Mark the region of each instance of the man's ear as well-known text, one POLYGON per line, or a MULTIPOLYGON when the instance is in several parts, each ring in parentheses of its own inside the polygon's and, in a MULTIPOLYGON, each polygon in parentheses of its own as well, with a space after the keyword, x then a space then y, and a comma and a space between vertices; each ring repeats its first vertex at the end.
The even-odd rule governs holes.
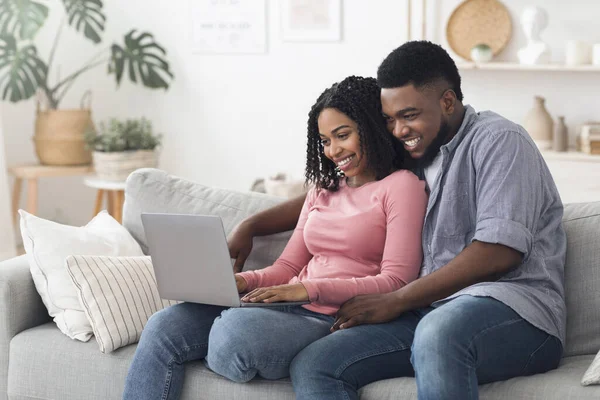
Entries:
POLYGON ((454 112, 457 99, 456 93, 451 89, 447 89, 443 94, 440 100, 442 108, 442 110, 445 114, 450 115, 454 112))

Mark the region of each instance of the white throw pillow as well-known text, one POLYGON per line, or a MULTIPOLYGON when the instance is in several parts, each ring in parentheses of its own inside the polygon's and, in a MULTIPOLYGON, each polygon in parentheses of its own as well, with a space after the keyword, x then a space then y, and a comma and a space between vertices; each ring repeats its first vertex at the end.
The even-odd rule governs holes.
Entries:
POLYGON ((101 212, 86 225, 82 227, 67 226, 40 218, 19 209, 21 220, 21 232, 35 286, 51 316, 61 331, 72 339, 87 341, 91 338, 93 331, 78 298, 77 291, 65 267, 65 260, 69 255, 80 254, 115 256, 142 256, 143 253, 139 245, 126 229, 105 211, 101 212))
POLYGON ((585 373, 582 379, 581 384, 585 386, 591 385, 600 384, 600 351, 594 359, 592 363, 585 373))
POLYGON ((86 314, 90 322, 101 352, 109 353, 123 346, 138 342, 143 329, 151 315, 162 309, 179 302, 168 300, 162 300, 159 295, 150 256, 138 257, 69 256, 66 261, 66 267, 77 290, 86 314))

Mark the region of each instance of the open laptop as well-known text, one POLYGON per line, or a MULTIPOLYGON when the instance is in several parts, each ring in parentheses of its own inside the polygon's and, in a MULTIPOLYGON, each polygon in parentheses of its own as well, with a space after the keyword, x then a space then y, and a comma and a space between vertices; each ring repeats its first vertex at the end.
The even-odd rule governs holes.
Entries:
POLYGON ((141 217, 161 298, 165 299, 232 307, 269 307, 285 305, 298 305, 310 303, 308 301, 300 302, 254 303, 242 302, 237 289, 225 233, 221 218, 217 216, 153 213, 142 213, 141 217))

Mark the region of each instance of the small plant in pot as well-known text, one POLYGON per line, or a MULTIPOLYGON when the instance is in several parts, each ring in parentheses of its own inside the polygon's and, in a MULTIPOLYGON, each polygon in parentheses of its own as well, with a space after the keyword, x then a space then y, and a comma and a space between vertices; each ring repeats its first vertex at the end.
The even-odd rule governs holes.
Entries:
POLYGON ((158 164, 158 149, 161 143, 162 135, 153 132, 152 123, 145 118, 135 119, 128 119, 123 121, 113 118, 106 123, 100 123, 97 131, 89 130, 84 135, 87 148, 92 151, 94 169, 99 179, 118 181, 124 181, 130 173, 140 168, 156 168, 158 164))

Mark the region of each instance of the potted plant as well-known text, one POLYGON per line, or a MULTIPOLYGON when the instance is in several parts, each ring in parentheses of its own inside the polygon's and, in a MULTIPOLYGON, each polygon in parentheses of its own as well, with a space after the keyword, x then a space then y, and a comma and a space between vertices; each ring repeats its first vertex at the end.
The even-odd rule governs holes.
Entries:
POLYGON ((145 118, 120 121, 113 117, 108 123, 100 123, 98 131, 90 129, 84 135, 86 147, 92 151, 94 168, 98 178, 106 180, 123 181, 127 178, 129 174, 139 168, 149 167, 154 168, 158 166, 158 148, 161 143, 162 135, 153 133, 152 123, 145 118))
POLYGON ((82 101, 82 109, 70 110, 58 110, 60 103, 77 78, 86 72, 103 64, 107 66, 108 73, 114 75, 118 88, 125 74, 132 82, 154 89, 168 89, 173 76, 165 59, 166 51, 154 39, 150 33, 131 30, 124 36, 123 45, 115 43, 109 47, 105 47, 78 69, 55 81, 50 80, 50 72, 54 66, 56 51, 62 31, 67 24, 96 45, 101 43, 106 21, 102 0, 61 0, 65 17, 58 29, 48 57, 45 61, 39 54, 33 40, 47 19, 49 10, 42 1, 28 0, 0 0, 0 90, 3 99, 14 102, 30 99, 38 93, 44 98, 48 109, 41 111, 39 96, 34 140, 38 157, 43 164, 60 165, 88 164, 91 158, 90 152, 85 149, 83 134, 93 127, 89 106, 85 109, 82 101))

